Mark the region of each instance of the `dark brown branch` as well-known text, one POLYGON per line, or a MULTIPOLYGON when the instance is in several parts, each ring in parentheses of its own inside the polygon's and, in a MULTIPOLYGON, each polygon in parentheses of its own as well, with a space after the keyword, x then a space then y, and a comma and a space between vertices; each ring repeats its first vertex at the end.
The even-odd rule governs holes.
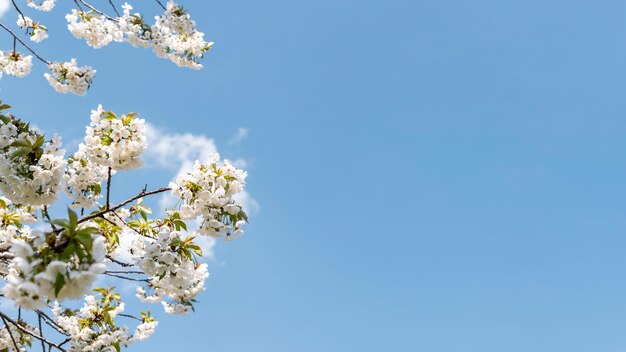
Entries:
POLYGON ((56 226, 52 223, 52 220, 50 216, 49 217, 48 207, 49 206, 45 205, 42 211, 43 214, 46 219, 47 219, 51 226, 53 230, 53 231, 57 231, 57 230, 56 226))
POLYGON ((20 349, 17 344, 13 334, 3 314, 1 317, 6 328, 10 336, 12 342, 14 346, 16 351, 20 351, 20 349))
POLYGON ((150 283, 150 280, 148 279, 140 279, 129 277, 128 277, 121 275, 113 274, 105 272, 104 273, 105 275, 122 279, 132 281, 143 282, 150 283))
POLYGON ((0 311, 0 316, 5 323, 6 326, 6 321, 10 322, 20 330, 25 333, 31 336, 32 337, 44 342, 50 346, 53 347, 57 348, 59 351, 66 352, 63 348, 56 344, 48 340, 43 337, 36 334, 27 329, 15 321, 13 320, 5 314, 1 312, 0 311))
POLYGON ((19 14, 22 18, 26 24, 26 20, 24 15, 20 9, 15 1, 16 0, 11 0, 14 7, 19 14))
POLYGON ((162 1, 156 0, 155 0, 160 6, 163 10, 166 10, 166 7, 160 2, 162 1))
POLYGON ((108 270, 104 272, 106 273, 119 274, 146 274, 142 271, 134 270, 108 270))
POLYGON ((35 312, 37 313, 40 318, 43 318, 45 323, 56 330, 58 332, 64 335, 69 336, 69 334, 61 327, 49 316, 47 314, 40 310, 36 310, 35 312))
POLYGON ((116 315, 123 317, 125 317, 137 320, 143 322, 143 319, 136 317, 132 315, 119 313, 116 315))
POLYGON ((135 265, 133 264, 127 263, 116 260, 116 259, 109 255, 106 255, 106 258, 110 260, 110 261, 119 265, 123 267, 131 267, 135 265))
POLYGON ((110 16, 103 12, 97 9, 90 4, 83 0, 77 0, 81 3, 90 9, 94 12, 103 16, 109 20, 116 22, 119 20, 115 18, 110 16))
POLYGON ((118 11, 116 7, 112 1, 113 0, 109 0, 109 3, 118 17, 121 17, 121 15, 118 11))
POLYGON ((164 187, 156 190, 151 191, 147 192, 143 191, 139 194, 117 205, 99 212, 90 215, 83 218, 78 221, 78 223, 82 223, 102 216, 110 212, 113 212, 134 201, 145 196, 147 196, 165 192, 172 189, 168 187, 164 187))
MULTIPOLYGON (((42 323, 42 319, 41 315, 38 315, 38 320, 39 332, 43 335, 42 323)), ((42 351, 45 352, 45 343, 42 341, 41 340, 42 351)))
POLYGON ((106 210, 109 210, 110 206, 110 192, 111 184, 112 172, 112 168, 110 167, 108 167, 107 189, 106 194, 106 210))

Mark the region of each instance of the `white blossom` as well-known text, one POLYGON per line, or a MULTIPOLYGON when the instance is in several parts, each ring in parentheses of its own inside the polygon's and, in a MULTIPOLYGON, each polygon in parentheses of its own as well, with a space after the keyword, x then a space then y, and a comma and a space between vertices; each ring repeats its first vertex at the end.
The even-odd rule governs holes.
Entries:
POLYGON ((105 16, 91 12, 84 12, 73 9, 71 13, 66 15, 66 19, 68 22, 68 30, 78 39, 85 39, 88 45, 94 48, 101 48, 107 45, 112 41, 123 41, 123 34, 120 30, 116 22, 109 20, 105 16))
POLYGON ((47 38, 48 38, 48 32, 46 27, 34 21, 30 18, 26 16, 20 14, 18 17, 17 24, 19 27, 27 30, 27 32, 30 36, 31 41, 36 42, 40 42, 47 38))
POLYGON ((151 278, 150 283, 151 295, 142 286, 137 289, 137 297, 145 302, 152 303, 161 301, 167 314, 186 314, 192 307, 191 303, 198 294, 204 291, 204 282, 209 276, 207 264, 196 264, 191 257, 190 248, 200 248, 186 239, 181 239, 179 232, 160 232, 155 240, 146 240, 145 249, 136 255, 136 265, 151 278))
POLYGON ((45 141, 44 137, 29 129, 25 124, 18 120, 6 118, 0 124, 0 146, 4 146, 0 151, 0 190, 5 196, 15 203, 33 205, 44 205, 53 203, 59 195, 65 162, 63 158, 65 152, 61 147, 61 138, 55 135, 50 141, 45 141))
POLYGON ((3 51, 0 51, 0 68, 5 74, 17 77, 22 78, 26 76, 31 73, 32 67, 32 56, 28 55, 26 56, 18 52, 11 51, 7 52, 3 51))
POLYGON ((180 214, 183 219, 190 219, 201 218, 199 233, 213 237, 220 237, 224 235, 230 240, 243 234, 242 228, 248 220, 241 204, 236 203, 233 197, 244 189, 247 173, 235 167, 226 160, 222 166, 218 164, 220 154, 214 154, 208 164, 202 164, 196 162, 191 172, 178 178, 175 183, 170 183, 173 195, 183 201, 180 210, 180 214))
POLYGON ((76 59, 72 59, 68 62, 61 63, 59 62, 52 62, 49 66, 51 73, 45 73, 44 76, 52 87, 58 92, 64 94, 70 92, 79 95, 86 95, 86 92, 92 84, 96 71, 89 66, 79 67, 77 65, 76 59))
POLYGON ((146 150, 145 119, 135 118, 136 114, 132 113, 118 117, 113 112, 105 111, 100 104, 97 109, 92 111, 90 124, 86 129, 86 135, 84 139, 85 152, 89 159, 98 164, 110 167, 115 170, 119 170, 136 168, 142 165, 141 154, 146 150))
POLYGON ((64 177, 66 194, 73 199, 72 207, 79 208, 92 208, 97 204, 97 200, 102 198, 101 189, 101 183, 107 179, 107 168, 92 161, 89 157, 86 146, 81 143, 78 150, 69 160, 69 164, 64 177))
POLYGON ((151 29, 153 49, 157 56, 167 58, 179 66, 199 69, 203 66, 197 61, 213 46, 213 42, 206 42, 204 39, 204 33, 197 31, 195 21, 191 20, 190 15, 179 5, 172 1, 168 1, 165 12, 162 16, 155 16, 155 23, 151 29))

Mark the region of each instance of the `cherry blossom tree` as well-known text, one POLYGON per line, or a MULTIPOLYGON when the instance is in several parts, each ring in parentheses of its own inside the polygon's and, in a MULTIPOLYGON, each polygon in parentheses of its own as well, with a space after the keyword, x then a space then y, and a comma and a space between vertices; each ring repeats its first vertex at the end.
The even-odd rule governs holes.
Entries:
MULTIPOLYGON (((0 310, 0 318, 4 325, 0 330, 0 351, 23 351, 40 346, 43 351, 118 351, 132 343, 147 339, 159 324, 149 311, 127 312, 121 295, 110 287, 94 287, 96 280, 104 276, 136 284, 136 297, 145 304, 160 303, 167 314, 188 314, 208 277, 207 264, 202 262, 202 249, 195 241, 200 236, 230 239, 240 236, 248 219, 242 204, 235 199, 244 190, 246 173, 215 154, 205 163, 196 162, 192 170, 167 186, 152 190, 145 188, 134 196, 118 204, 111 203, 112 179, 125 170, 142 167, 142 155, 147 149, 145 120, 135 113, 119 114, 99 106, 91 112, 83 141, 71 156, 64 150, 60 136, 48 137, 11 113, 10 106, 0 102, 0 275, 4 282, 0 294, 14 304, 16 314, 0 310), (147 197, 168 193, 178 200, 175 207, 154 212, 164 215, 156 217, 144 201, 147 197), (67 209, 67 217, 52 219, 48 208, 61 202, 67 209)), ((184 68, 201 69, 200 61, 213 44, 206 41, 189 14, 178 3, 154 1, 164 12, 150 23, 128 3, 116 4, 110 0, 106 9, 98 8, 84 0, 73 0, 76 8, 64 17, 73 36, 94 48, 100 48, 114 42, 126 42, 135 47, 151 48, 158 57, 165 58, 184 68)), ((14 25, 0 23, 0 27, 12 38, 13 50, 0 51, 0 74, 18 77, 28 76, 35 60, 47 66, 46 80, 57 92, 85 95, 94 81, 96 71, 90 66, 79 66, 76 58, 66 58, 58 62, 45 59, 35 51, 35 45, 48 38, 47 26, 26 15, 26 11, 54 11, 55 0, 11 0, 18 17, 14 25)))

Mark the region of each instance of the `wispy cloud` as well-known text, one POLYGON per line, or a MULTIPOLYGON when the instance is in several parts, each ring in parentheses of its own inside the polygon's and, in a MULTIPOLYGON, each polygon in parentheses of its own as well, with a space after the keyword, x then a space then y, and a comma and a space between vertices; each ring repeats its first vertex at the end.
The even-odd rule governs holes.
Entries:
POLYGON ((10 6, 9 0, 0 0, 0 18, 9 10, 9 6, 10 6))
POLYGON ((239 127, 235 135, 229 140, 229 144, 236 144, 240 142, 245 139, 248 135, 249 131, 247 128, 239 127))

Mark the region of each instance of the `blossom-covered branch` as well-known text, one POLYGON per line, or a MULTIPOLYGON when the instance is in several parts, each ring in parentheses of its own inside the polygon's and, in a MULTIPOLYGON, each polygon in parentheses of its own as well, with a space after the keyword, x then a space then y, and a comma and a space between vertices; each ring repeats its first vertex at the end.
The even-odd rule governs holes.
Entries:
POLYGON ((245 186, 246 172, 236 168, 227 161, 221 162, 218 154, 203 163, 197 162, 192 170, 167 186, 150 191, 144 188, 139 194, 115 205, 110 204, 113 193, 111 180, 121 171, 142 166, 141 156, 146 149, 145 121, 133 113, 119 115, 100 106, 92 111, 84 139, 76 152, 67 158, 60 137, 47 138, 25 122, 6 112, 10 107, 0 102, 0 261, 1 295, 19 307, 18 319, 10 318, 4 311, 0 314, 6 325, 0 331, 0 350, 23 351, 37 339, 45 346, 63 351, 116 350, 149 337, 158 324, 148 311, 132 314, 125 313, 125 305, 120 295, 112 288, 92 287, 97 278, 102 275, 136 284, 136 297, 143 303, 160 303, 167 314, 186 314, 193 309, 197 296, 204 290, 208 272, 208 265, 202 262, 202 249, 194 240, 199 236, 222 237, 229 240, 241 236, 247 217, 242 206, 234 198, 245 186), (154 217, 144 198, 169 191, 179 201, 177 206, 163 211, 163 215, 154 217), (67 218, 51 218, 47 207, 60 201, 63 192, 69 199, 67 218), (56 342, 44 336, 43 326, 62 336, 64 341, 56 342), (38 327, 21 317, 22 310, 34 311, 38 327), (117 321, 116 317, 131 318, 136 324, 134 329, 117 321), (72 307, 73 300, 82 299, 82 307, 72 307), (88 210, 81 218, 73 209, 88 210), (106 198, 102 187, 107 184, 106 198))
MULTIPOLYGON (((112 0, 108 0, 117 16, 112 16, 84 0, 74 0, 77 7, 65 16, 69 30, 75 38, 85 40, 88 45, 94 48, 101 48, 113 42, 127 42, 136 47, 151 48, 158 57, 169 59, 177 65, 194 69, 202 68, 200 61, 213 44, 204 40, 204 34, 196 29, 196 24, 182 6, 170 0, 167 5, 157 2, 165 10, 161 16, 155 16, 153 24, 148 24, 140 13, 132 12, 133 8, 128 2, 121 5, 123 11, 121 15, 112 0)), ((45 74, 45 78, 57 92, 84 95, 93 83, 96 71, 91 66, 78 66, 76 57, 63 62, 47 60, 33 50, 31 46, 14 33, 7 25, 0 23, 0 27, 8 33, 28 51, 47 66, 50 72, 45 74)), ((17 77, 26 77, 32 71, 32 56, 21 54, 13 44, 13 50, 0 50, 0 78, 2 73, 17 77)), ((23 30, 32 42, 38 43, 48 38, 48 30, 46 26, 26 16, 13 0, 14 7, 18 13, 17 26, 23 30)), ((56 0, 45 0, 39 3, 34 0, 27 0, 27 5, 37 10, 48 12, 54 9, 56 0)))

